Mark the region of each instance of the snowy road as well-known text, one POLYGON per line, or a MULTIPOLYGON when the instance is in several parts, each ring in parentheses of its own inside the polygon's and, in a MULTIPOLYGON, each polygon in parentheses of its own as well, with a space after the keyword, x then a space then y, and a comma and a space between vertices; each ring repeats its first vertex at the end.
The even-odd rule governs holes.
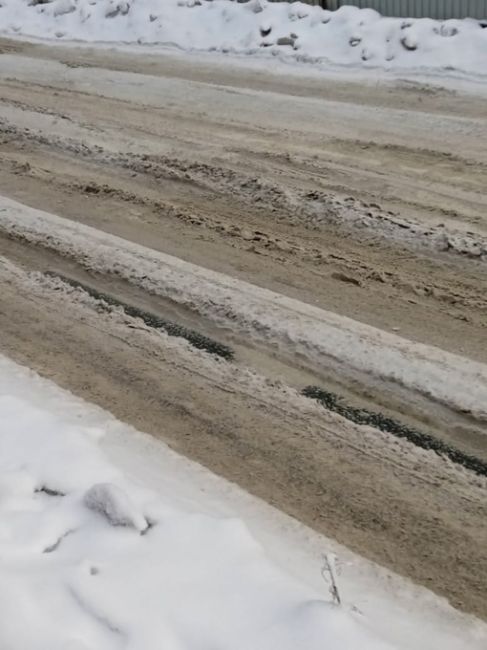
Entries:
MULTIPOLYGON (((487 580, 485 478, 396 437, 350 422, 298 394, 309 383, 331 389, 357 407, 380 411, 483 461, 487 460, 487 441, 483 395, 487 357, 487 223, 485 215, 487 161, 485 101, 443 89, 399 82, 373 85, 238 70, 205 59, 151 56, 0 41, 0 196, 118 237, 201 267, 201 283, 211 270, 222 275, 221 286, 245 289, 240 305, 212 296, 202 310, 196 296, 154 295, 150 272, 134 283, 116 256, 87 240, 76 250, 63 249, 61 228, 35 235, 11 225, 22 221, 8 201, 2 201, 0 217, 0 350, 141 429, 166 440, 174 448, 362 554, 424 584, 469 612, 485 615, 487 580), (265 296, 271 296, 277 315, 299 300, 310 313, 357 320, 351 331, 364 348, 360 369, 344 345, 332 354, 317 330, 314 346, 324 357, 306 354, 282 320, 279 336, 266 319, 265 296), (97 299, 62 282, 58 276, 69 277, 217 341, 233 350, 233 361, 221 361, 175 337, 163 335, 119 308, 105 309, 97 299), (360 323, 382 330, 382 341, 416 352, 393 368, 380 368, 371 341, 360 323), (241 325, 249 303, 258 315, 241 325)), ((313 337, 310 330, 298 333, 300 345, 313 337)), ((163 287, 169 276, 161 265, 159 279, 163 287)))

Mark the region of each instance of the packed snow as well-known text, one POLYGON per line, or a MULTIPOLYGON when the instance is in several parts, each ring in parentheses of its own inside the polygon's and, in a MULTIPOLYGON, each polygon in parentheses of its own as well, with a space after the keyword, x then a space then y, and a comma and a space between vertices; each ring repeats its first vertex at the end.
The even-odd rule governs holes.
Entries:
MULTIPOLYGON (((0 355, 0 647, 15 650, 98 649, 177 650, 242 649, 371 650, 432 648, 480 650, 487 639, 487 628, 481 622, 458 613, 431 594, 387 573, 383 588, 366 563, 348 553, 348 565, 358 565, 355 592, 361 611, 346 602, 340 607, 332 603, 328 586, 319 577, 320 557, 313 558, 314 586, 303 577, 303 554, 312 539, 326 552, 327 541, 222 480, 169 450, 163 443, 150 439, 0 355), (231 509, 256 520, 266 548, 259 543, 241 520, 222 513, 231 509), (290 570, 283 570, 285 556, 290 570)), ((343 583, 346 597, 353 595, 349 576, 343 583)))
POLYGON ((268 2, 264 0, 251 0, 245 3, 221 0, 1 0, 0 5, 0 33, 53 39, 174 45, 185 50, 213 51, 253 54, 267 52, 280 57, 291 57, 310 62, 328 61, 335 64, 408 69, 452 70, 485 75, 487 63, 487 30, 482 22, 470 19, 438 21, 426 18, 416 19, 383 17, 374 10, 347 6, 331 11, 299 2, 268 2))
POLYGON ((290 348, 309 360, 310 365, 329 367, 335 362, 352 372, 367 373, 369 377, 387 380, 459 410, 467 411, 481 420, 487 416, 487 365, 452 354, 435 347, 417 343, 334 313, 146 247, 81 223, 29 207, 0 195, 0 231, 28 242, 55 250, 64 256, 80 261, 85 268, 118 277, 155 295, 159 295, 202 315, 219 326, 238 333, 248 339, 278 348, 284 352, 290 348))

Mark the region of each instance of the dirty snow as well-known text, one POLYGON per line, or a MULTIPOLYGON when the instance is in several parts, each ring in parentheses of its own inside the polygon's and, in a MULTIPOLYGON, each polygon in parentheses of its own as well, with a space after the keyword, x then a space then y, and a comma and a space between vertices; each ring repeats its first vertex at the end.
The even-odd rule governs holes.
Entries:
POLYGON ((141 434, 0 355, 0 647, 12 650, 102 649, 179 650, 227 648, 253 650, 292 650, 411 649, 480 650, 487 639, 487 628, 481 622, 457 612, 425 590, 417 588, 340 548, 346 567, 340 577, 346 602, 340 608, 331 603, 327 585, 320 579, 320 555, 303 557, 312 548, 330 552, 330 542, 169 450, 164 444, 141 434), (243 513, 264 540, 263 546, 240 519, 228 515, 243 513))
POLYGON ((219 325, 253 340, 277 347, 285 352, 288 348, 308 359, 310 364, 329 366, 335 362, 353 372, 365 372, 371 377, 390 381, 458 409, 469 411, 475 418, 487 418, 487 366, 433 347, 409 341, 398 336, 234 278, 199 266, 82 224, 29 207, 0 195, 0 230, 12 236, 58 251, 64 256, 75 259, 88 269, 117 276, 153 294, 169 299, 202 315, 219 325))
POLYGON ((317 63, 327 61, 340 65, 467 72, 485 76, 487 60, 487 32, 479 21, 469 19, 461 20, 404 19, 383 17, 374 10, 345 6, 333 12, 299 2, 289 3, 254 0, 244 3, 225 0, 44 0, 3 0, 0 4, 0 33, 52 39, 174 45, 185 50, 213 51, 252 54, 267 52, 282 57, 317 63))

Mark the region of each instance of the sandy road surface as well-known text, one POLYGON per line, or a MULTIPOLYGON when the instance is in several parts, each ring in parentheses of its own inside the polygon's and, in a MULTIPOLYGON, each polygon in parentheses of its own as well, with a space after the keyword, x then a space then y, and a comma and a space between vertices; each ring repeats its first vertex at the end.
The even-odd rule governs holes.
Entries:
MULTIPOLYGON (((369 86, 239 71, 191 58, 138 56, 0 41, 0 195, 84 224, 390 332, 483 363, 487 362, 487 218, 485 214, 487 165, 485 101, 442 90, 405 84, 369 86)), ((363 554, 421 582, 469 611, 486 616, 487 557, 486 493, 483 479, 395 438, 341 419, 294 392, 308 383, 324 383, 360 406, 384 410, 482 459, 487 456, 486 422, 411 395, 381 391, 379 384, 342 376, 339 370, 306 365, 302 359, 251 344, 193 314, 173 309, 172 318, 235 346, 236 360, 219 363, 172 337, 162 337, 116 311, 108 315, 78 293, 50 285, 42 273, 53 270, 85 282, 156 313, 164 314, 171 306, 120 280, 88 273, 81 261, 16 240, 0 229, 0 349, 143 429, 167 439, 172 446, 363 554)))

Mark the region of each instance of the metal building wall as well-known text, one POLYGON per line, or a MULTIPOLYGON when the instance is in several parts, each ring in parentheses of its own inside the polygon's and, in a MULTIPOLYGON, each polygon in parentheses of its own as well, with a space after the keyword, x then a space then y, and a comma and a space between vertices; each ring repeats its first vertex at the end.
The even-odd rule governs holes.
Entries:
POLYGON ((469 17, 479 19, 487 19, 487 0, 323 0, 321 4, 328 9, 334 10, 343 5, 354 5, 363 8, 372 8, 384 15, 403 17, 429 17, 438 19, 459 18, 469 17))

